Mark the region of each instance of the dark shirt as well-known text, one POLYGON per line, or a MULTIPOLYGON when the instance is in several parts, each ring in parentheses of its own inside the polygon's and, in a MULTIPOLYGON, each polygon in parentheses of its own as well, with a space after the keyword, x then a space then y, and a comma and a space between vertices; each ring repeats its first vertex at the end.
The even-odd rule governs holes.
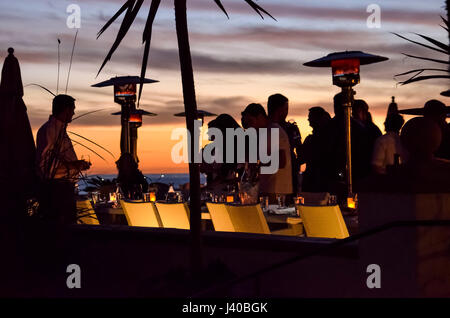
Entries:
MULTIPOLYGON (((324 167, 326 171, 328 187, 328 192, 335 193, 345 185, 346 179, 346 147, 345 124, 345 118, 339 116, 332 119, 326 129, 325 135, 326 143, 326 149, 323 156, 325 157, 326 163, 324 167)), ((352 173, 353 181, 359 180, 369 175, 371 170, 371 157, 375 140, 377 136, 381 136, 381 132, 375 124, 371 123, 365 126, 356 121, 355 119, 351 118, 352 173)))

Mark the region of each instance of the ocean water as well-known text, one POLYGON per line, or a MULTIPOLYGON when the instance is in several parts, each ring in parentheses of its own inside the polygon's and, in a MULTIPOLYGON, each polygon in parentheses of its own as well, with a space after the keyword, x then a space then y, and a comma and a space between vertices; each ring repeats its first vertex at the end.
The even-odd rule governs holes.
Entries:
MULTIPOLYGON (((159 182, 173 185, 175 189, 181 185, 189 182, 189 174, 144 174, 147 179, 148 183, 159 182)), ((91 178, 97 176, 106 179, 112 179, 118 176, 115 174, 93 174, 86 177, 91 178)), ((86 183, 84 181, 80 180, 78 183, 81 191, 86 187, 86 183)), ((204 174, 201 174, 200 177, 201 184, 206 184, 206 178, 204 174)))

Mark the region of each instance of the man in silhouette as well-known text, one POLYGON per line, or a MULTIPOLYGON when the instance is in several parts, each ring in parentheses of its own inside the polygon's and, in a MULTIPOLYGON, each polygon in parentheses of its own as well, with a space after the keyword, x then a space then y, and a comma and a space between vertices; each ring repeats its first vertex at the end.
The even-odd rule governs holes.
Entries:
POLYGON ((292 182, 291 160, 289 139, 286 133, 279 124, 270 121, 262 105, 258 104, 249 104, 242 113, 242 123, 244 128, 255 128, 258 134, 260 128, 267 128, 267 145, 269 148, 266 153, 269 154, 271 151, 270 147, 271 143, 271 129, 278 129, 279 137, 278 143, 279 155, 278 153, 279 164, 277 172, 270 174, 260 174, 259 179, 259 190, 261 194, 269 196, 269 202, 276 203, 276 195, 292 195, 293 191, 292 182))
MULTIPOLYGON (((346 176, 346 152, 345 115, 343 103, 343 94, 339 93, 334 96, 334 108, 335 116, 331 119, 329 124, 326 129, 326 146, 325 155, 327 174, 327 185, 328 192, 336 194, 341 198, 347 197, 346 176)), ((367 147, 368 137, 362 126, 351 116, 351 123, 352 171, 353 181, 357 181, 367 176, 370 172, 370 157, 365 154, 367 147)))
POLYGON ((306 168, 303 174, 302 185, 302 192, 326 192, 326 177, 325 173, 326 169, 325 165, 326 165, 324 154, 327 144, 325 133, 331 117, 329 113, 320 106, 309 108, 308 122, 313 130, 311 134, 306 137, 302 147, 302 151, 300 155, 300 164, 306 164, 306 168))
POLYGON ((405 162, 407 158, 407 153, 400 139, 400 130, 404 123, 403 117, 398 113, 392 113, 387 115, 385 122, 384 122, 386 134, 376 139, 374 146, 372 157, 372 168, 375 173, 382 174, 387 174, 387 167, 400 164, 405 162))
POLYGON ((357 154, 360 161, 355 162, 358 173, 356 178, 369 176, 371 169, 371 163, 373 151, 376 139, 382 135, 380 129, 373 123, 368 104, 364 100, 358 99, 353 102, 352 115, 354 121, 358 124, 360 136, 357 136, 364 141, 353 150, 358 153, 357 154))
POLYGON ((298 176, 300 168, 300 151, 302 144, 301 135, 298 127, 296 123, 287 122, 286 120, 289 110, 289 103, 288 98, 281 94, 274 94, 269 97, 267 103, 268 116, 270 121, 279 125, 286 133, 289 139, 290 149, 292 176, 292 182, 294 195, 298 192, 298 176))
POLYGON ((83 160, 78 160, 71 141, 67 134, 66 130, 67 126, 72 120, 75 108, 75 99, 70 96, 61 94, 56 96, 53 100, 52 107, 52 114, 47 122, 41 126, 37 134, 37 164, 38 174, 42 183, 40 198, 40 214, 44 219, 55 222, 65 224, 76 223, 76 217, 75 184, 80 171, 89 169, 90 163, 83 160))
POLYGON ((424 117, 436 123, 440 128, 442 132, 442 138, 441 143, 439 147, 436 151, 435 156, 439 158, 450 159, 450 126, 446 123, 446 118, 448 110, 444 103, 438 100, 430 100, 425 103, 424 108, 424 117))

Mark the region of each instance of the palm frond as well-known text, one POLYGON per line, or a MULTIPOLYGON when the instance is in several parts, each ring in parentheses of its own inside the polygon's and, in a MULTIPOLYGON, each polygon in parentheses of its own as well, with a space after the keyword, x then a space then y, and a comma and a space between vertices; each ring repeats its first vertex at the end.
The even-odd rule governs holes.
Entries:
POLYGON ((441 16, 441 18, 445 24, 446 26, 446 27, 450 29, 450 25, 449 21, 445 18, 441 16))
POLYGON ((97 77, 103 68, 106 64, 111 58, 113 54, 118 47, 128 31, 131 25, 134 21, 141 6, 144 0, 137 0, 133 1, 133 5, 127 5, 127 11, 125 15, 117 35, 116 39, 107 55, 104 60, 97 74, 97 77))
POLYGON ((51 91, 45 87, 39 84, 31 83, 26 85, 23 87, 32 86, 37 86, 43 89, 51 94, 51 95, 56 96, 56 94, 55 94, 51 91))
POLYGON ((227 12, 222 4, 220 0, 214 0, 214 1, 217 5, 224 13, 227 17, 229 20, 229 16, 227 12))
POLYGON ((393 32, 393 34, 401 38, 410 42, 426 48, 436 51, 441 53, 448 54, 448 51, 446 51, 430 46, 423 43, 412 40, 401 35, 393 32))
POLYGON ((428 76, 424 76, 414 77, 402 82, 399 82, 400 84, 405 85, 410 83, 415 82, 432 79, 450 79, 450 75, 432 75, 428 76))
POLYGON ((115 14, 101 29, 97 34, 97 39, 101 36, 104 31, 118 18, 126 9, 130 10, 132 7, 135 1, 136 0, 127 0, 126 2, 115 14))
POLYGON ((85 113, 82 114, 78 116, 73 118, 72 121, 76 120, 90 114, 105 110, 108 108, 104 108, 102 109, 96 110, 85 113))
MULTIPOLYGON (((111 58, 116 49, 118 48, 121 42, 129 30, 136 17, 138 12, 142 5, 144 0, 127 0, 108 22, 101 28, 97 35, 97 39, 123 12, 125 14, 115 40, 103 62, 96 76, 98 76, 104 67, 111 58)), ((143 35, 143 42, 145 45, 141 68, 140 84, 138 98, 138 106, 142 94, 143 86, 143 79, 144 79, 148 62, 153 22, 161 1, 162 0, 152 0, 143 35)), ((271 14, 252 0, 243 0, 248 4, 264 19, 263 13, 276 21, 277 21, 271 14)), ((225 14, 229 18, 228 14, 221 2, 221 0, 213 0, 225 14)))
POLYGON ((143 42, 145 45, 142 63, 141 70, 140 78, 140 82, 138 98, 138 107, 140 100, 141 96, 143 87, 143 82, 145 77, 148 60, 149 53, 152 33, 152 28, 154 20, 160 4, 161 0, 152 0, 143 34, 143 42))
POLYGON ((252 0, 245 0, 245 2, 246 2, 260 15, 263 20, 264 18, 262 14, 263 13, 267 15, 273 19, 273 20, 277 21, 273 16, 260 6, 257 4, 252 0))
POLYGON ((429 61, 438 63, 450 65, 449 61, 435 59, 423 57, 416 56, 404 53, 401 53, 404 55, 408 57, 429 61))
POLYGON ((115 158, 114 154, 104 147, 93 141, 83 136, 73 132, 69 131, 66 131, 71 134, 72 134, 89 142, 93 144, 107 152, 109 154, 115 159, 115 158))
POLYGON ((416 33, 415 34, 421 37, 431 43, 440 48, 446 52, 446 54, 449 54, 450 46, 439 41, 434 39, 427 36, 416 33))
POLYGON ((85 145, 79 142, 72 139, 71 140, 71 141, 87 149, 93 153, 106 162, 109 162, 99 154, 92 149, 85 145))
POLYGON ((425 71, 435 71, 448 72, 448 70, 446 69, 442 69, 428 68, 425 68, 421 69, 417 69, 406 72, 399 74, 394 75, 397 76, 402 76, 407 75, 413 73, 419 72, 421 73, 425 71))

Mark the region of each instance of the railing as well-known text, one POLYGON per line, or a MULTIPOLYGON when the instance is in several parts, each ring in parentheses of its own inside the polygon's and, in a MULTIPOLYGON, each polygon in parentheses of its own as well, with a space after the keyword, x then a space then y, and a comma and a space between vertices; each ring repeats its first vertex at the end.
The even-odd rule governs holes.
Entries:
POLYGON ((365 238, 393 228, 412 227, 416 227, 423 226, 427 227, 444 226, 450 226, 450 220, 416 220, 414 221, 396 221, 387 223, 373 228, 361 233, 356 234, 344 239, 337 240, 325 246, 304 254, 295 256, 274 264, 265 267, 249 274, 239 276, 226 282, 218 284, 193 294, 189 297, 206 297, 210 294, 254 278, 259 278, 261 275, 282 267, 286 266, 313 256, 316 256, 328 251, 363 238, 365 238))

